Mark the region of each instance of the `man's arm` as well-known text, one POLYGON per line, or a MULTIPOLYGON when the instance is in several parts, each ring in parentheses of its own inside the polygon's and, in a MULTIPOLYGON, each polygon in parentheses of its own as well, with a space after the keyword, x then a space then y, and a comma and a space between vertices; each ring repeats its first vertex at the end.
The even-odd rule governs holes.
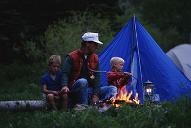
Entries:
POLYGON ((69 57, 70 56, 66 56, 66 58, 62 67, 62 76, 61 83, 63 87, 62 88, 60 92, 59 91, 60 94, 69 92, 68 81, 69 83, 69 76, 71 71, 72 65, 72 63, 69 57))
POLYGON ((62 77, 61 82, 62 86, 67 86, 69 81, 69 76, 71 71, 72 65, 72 63, 69 57, 70 56, 66 56, 65 60, 62 67, 62 77))

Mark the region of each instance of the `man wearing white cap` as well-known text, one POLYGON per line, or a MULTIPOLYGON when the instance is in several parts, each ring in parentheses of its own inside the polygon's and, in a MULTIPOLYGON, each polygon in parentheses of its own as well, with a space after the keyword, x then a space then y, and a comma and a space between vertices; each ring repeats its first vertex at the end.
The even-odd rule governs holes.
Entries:
MULTIPOLYGON (((91 101, 92 103, 96 103, 99 99, 100 89, 100 73, 94 71, 99 70, 99 62, 98 57, 95 53, 95 51, 99 45, 103 44, 99 39, 98 33, 86 32, 88 33, 83 34, 82 38, 81 47, 80 49, 75 50, 67 55, 62 69, 62 75, 63 73, 62 80, 62 84, 63 86, 62 90, 67 93, 68 93, 70 98, 71 98, 73 105, 78 104, 88 104, 89 100, 88 97, 91 97, 91 101)), ((107 89, 104 89, 105 92, 107 92, 107 89)))

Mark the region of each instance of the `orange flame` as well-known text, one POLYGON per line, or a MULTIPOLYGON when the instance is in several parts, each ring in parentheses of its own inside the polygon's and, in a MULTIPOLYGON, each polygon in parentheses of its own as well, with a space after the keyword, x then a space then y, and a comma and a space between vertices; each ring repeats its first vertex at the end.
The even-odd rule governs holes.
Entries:
POLYGON ((132 91, 131 90, 129 94, 128 91, 127 91, 125 86, 124 85, 121 89, 120 88, 116 97, 112 102, 115 107, 119 107, 122 105, 118 104, 115 104, 116 101, 123 101, 130 104, 139 104, 140 100, 139 102, 138 96, 138 93, 136 93, 136 95, 134 99, 132 100, 130 99, 132 95, 132 91))

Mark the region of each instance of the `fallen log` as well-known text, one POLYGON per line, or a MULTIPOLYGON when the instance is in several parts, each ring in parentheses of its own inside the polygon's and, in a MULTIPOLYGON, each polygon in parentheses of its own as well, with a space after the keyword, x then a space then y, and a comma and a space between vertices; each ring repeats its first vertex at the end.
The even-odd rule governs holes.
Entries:
POLYGON ((0 110, 38 110, 46 108, 47 104, 45 100, 19 100, 17 101, 0 101, 0 110))

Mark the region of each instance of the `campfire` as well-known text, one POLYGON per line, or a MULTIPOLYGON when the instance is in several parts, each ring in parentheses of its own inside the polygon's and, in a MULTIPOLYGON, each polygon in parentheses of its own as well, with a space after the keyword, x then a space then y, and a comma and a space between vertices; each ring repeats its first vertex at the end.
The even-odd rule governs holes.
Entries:
POLYGON ((138 93, 137 92, 134 99, 131 99, 132 93, 133 95, 132 91, 128 93, 128 90, 127 92, 126 87, 122 87, 119 91, 116 97, 116 98, 111 100, 111 104, 116 107, 121 107, 122 105, 122 104, 137 105, 138 105, 140 101, 139 101, 138 97, 138 93))

